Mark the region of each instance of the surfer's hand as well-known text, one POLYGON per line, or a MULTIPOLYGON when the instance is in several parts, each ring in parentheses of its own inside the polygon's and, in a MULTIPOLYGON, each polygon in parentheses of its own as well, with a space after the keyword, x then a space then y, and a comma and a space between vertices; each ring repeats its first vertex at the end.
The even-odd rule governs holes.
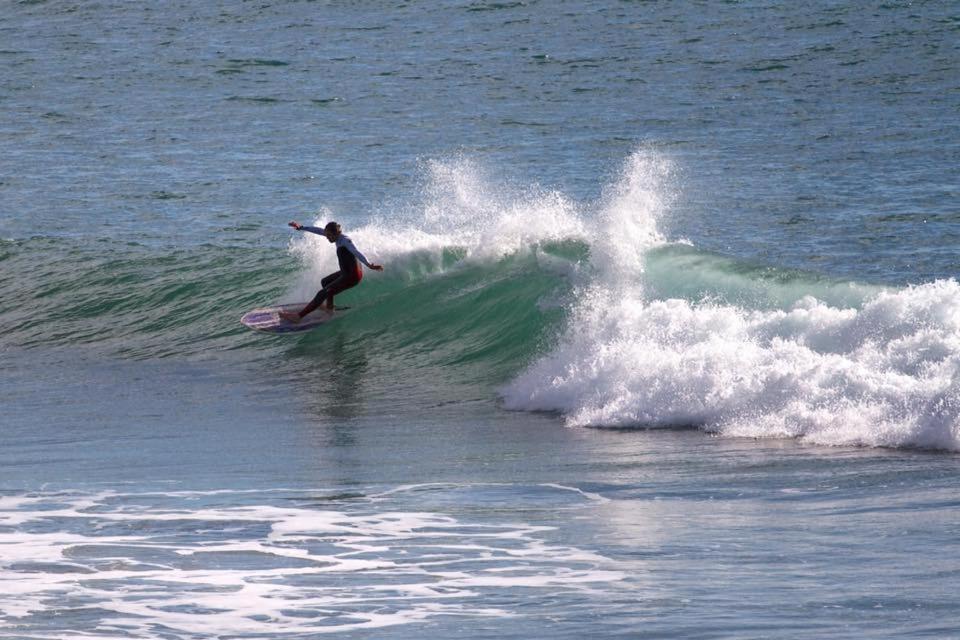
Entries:
POLYGON ((295 221, 292 221, 288 223, 288 227, 289 226, 297 230, 300 230, 302 226, 301 224, 295 221))
POLYGON ((374 264, 370 265, 370 268, 376 271, 383 271, 384 269, 385 268, 381 265, 377 264, 374 264))

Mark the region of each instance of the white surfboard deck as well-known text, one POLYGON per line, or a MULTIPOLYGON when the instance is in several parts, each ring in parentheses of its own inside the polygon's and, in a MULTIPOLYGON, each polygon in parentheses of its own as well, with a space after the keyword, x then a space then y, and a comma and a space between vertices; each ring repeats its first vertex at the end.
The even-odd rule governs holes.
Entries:
POLYGON ((304 302, 255 309, 244 314, 240 320, 242 324, 251 329, 258 331, 272 333, 285 333, 305 331, 315 328, 340 316, 350 307, 338 307, 332 312, 322 309, 318 309, 303 318, 298 324, 284 320, 279 317, 279 311, 299 311, 308 304, 304 302))

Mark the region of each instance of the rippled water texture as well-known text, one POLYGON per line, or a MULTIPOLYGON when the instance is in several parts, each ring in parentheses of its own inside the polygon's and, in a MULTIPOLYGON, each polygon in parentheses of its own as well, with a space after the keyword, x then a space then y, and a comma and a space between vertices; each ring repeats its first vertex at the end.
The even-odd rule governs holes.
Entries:
POLYGON ((622 2, 64 2, 25 0, 0 7, 0 636, 25 639, 398 638, 891 638, 960 636, 956 519, 960 440, 960 303, 958 239, 960 13, 952 3, 622 2), (308 301, 337 262, 327 240, 287 228, 290 219, 313 225, 337 219, 365 255, 386 267, 336 299, 351 310, 321 327, 295 336, 261 335, 239 325, 241 314, 259 306, 308 301))

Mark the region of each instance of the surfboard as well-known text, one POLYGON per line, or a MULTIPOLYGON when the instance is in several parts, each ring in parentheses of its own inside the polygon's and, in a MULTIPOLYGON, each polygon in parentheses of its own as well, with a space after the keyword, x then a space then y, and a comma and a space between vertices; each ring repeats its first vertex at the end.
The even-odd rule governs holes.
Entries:
POLYGON ((313 329, 334 319, 341 316, 349 307, 338 307, 332 312, 321 309, 316 310, 305 317, 298 323, 282 320, 279 316, 280 311, 298 311, 308 304, 303 302, 255 309, 246 313, 241 317, 240 321, 244 326, 257 331, 272 333, 284 333, 299 332, 313 329))

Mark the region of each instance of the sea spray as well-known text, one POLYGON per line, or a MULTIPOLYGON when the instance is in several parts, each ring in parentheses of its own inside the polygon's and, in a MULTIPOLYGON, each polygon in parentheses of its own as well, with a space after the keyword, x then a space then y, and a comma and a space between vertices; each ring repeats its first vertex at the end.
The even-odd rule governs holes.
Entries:
MULTIPOLYGON (((460 156, 444 160, 431 160, 423 163, 424 178, 417 195, 407 203, 392 203, 373 213, 370 222, 344 230, 371 260, 382 262, 387 268, 381 277, 411 280, 470 264, 491 266, 508 256, 535 252, 544 244, 584 237, 583 215, 577 210, 577 204, 559 192, 546 190, 534 185, 519 186, 495 180, 479 162, 460 156)), ((290 249, 308 267, 285 297, 303 299, 312 295, 320 278, 337 269, 335 255, 323 237, 306 234, 291 240, 290 249)), ((312 224, 320 224, 336 218, 336 212, 325 209, 319 212, 312 224)))
POLYGON ((776 292, 785 308, 753 308, 732 303, 708 291, 699 299, 649 295, 643 268, 663 240, 655 225, 664 214, 664 199, 657 196, 666 172, 651 171, 656 159, 633 156, 613 193, 626 195, 610 199, 597 218, 607 223, 591 242, 592 279, 579 287, 565 331, 554 350, 539 359, 501 390, 505 406, 510 409, 559 411, 570 425, 629 427, 695 426, 729 436, 795 437, 822 444, 960 449, 960 386, 957 382, 960 363, 960 285, 951 279, 898 290, 816 283, 811 292, 825 291, 848 304, 832 305, 810 294, 797 298, 796 277, 789 284, 795 299, 790 303, 783 290, 776 292))
MULTIPOLYGON (((373 352, 391 376, 417 368, 426 380, 448 379, 470 390, 460 397, 487 397, 498 387, 508 409, 558 411, 569 424, 629 427, 693 426, 729 436, 801 438, 815 443, 959 449, 960 285, 950 279, 899 289, 846 282, 709 253, 664 235, 678 187, 675 166, 659 152, 644 149, 632 155, 596 203, 575 201, 561 192, 496 179, 475 162, 461 157, 425 163, 424 188, 398 205, 384 205, 353 225, 341 219, 360 249, 388 269, 369 276, 340 302, 356 307, 349 322, 284 343, 249 334, 235 320, 252 307, 279 301, 302 301, 313 295, 322 276, 336 269, 335 253, 323 237, 291 232, 290 249, 306 268, 294 274, 296 261, 274 249, 203 245, 179 252, 138 245, 100 247, 76 248, 72 240, 30 239, 6 247, 3 299, 14 301, 0 319, 2 346, 24 348, 59 346, 99 350, 124 358, 220 358, 225 352, 282 362, 288 347, 310 354, 340 343, 362 355, 373 352), (49 314, 30 314, 32 308, 50 309, 49 314), (46 285, 33 286, 39 272, 46 285)), ((336 211, 320 211, 310 223, 341 217, 336 211)))
POLYGON ((665 242, 665 238, 659 231, 658 222, 667 212, 675 196, 672 185, 675 168, 670 159, 649 149, 632 153, 625 163, 618 180, 604 190, 591 239, 591 262, 598 271, 600 279, 609 286, 616 284, 636 287, 639 283, 635 276, 644 271, 643 258, 646 251, 665 242))

